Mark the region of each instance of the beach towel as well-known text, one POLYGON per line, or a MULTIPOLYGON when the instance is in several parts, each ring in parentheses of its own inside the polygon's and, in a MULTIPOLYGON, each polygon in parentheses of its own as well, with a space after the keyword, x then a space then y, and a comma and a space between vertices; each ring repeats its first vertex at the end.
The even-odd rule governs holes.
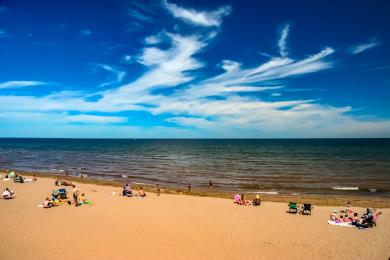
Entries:
POLYGON ((353 227, 352 223, 341 222, 337 222, 332 220, 328 220, 328 224, 333 225, 347 227, 353 227))

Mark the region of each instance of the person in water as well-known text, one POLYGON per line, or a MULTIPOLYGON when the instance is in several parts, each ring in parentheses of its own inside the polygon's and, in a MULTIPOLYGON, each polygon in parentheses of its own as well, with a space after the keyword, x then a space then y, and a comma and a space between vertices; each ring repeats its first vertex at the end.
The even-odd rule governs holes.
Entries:
POLYGON ((209 188, 212 188, 213 187, 213 183, 211 179, 209 183, 209 188))

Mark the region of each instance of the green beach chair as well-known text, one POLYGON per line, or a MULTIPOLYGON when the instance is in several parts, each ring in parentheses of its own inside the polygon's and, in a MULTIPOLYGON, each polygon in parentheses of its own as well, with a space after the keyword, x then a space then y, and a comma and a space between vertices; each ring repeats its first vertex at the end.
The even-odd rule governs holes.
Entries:
POLYGON ((288 207, 289 207, 288 212, 289 213, 294 213, 294 214, 298 212, 298 204, 295 202, 289 202, 288 207))

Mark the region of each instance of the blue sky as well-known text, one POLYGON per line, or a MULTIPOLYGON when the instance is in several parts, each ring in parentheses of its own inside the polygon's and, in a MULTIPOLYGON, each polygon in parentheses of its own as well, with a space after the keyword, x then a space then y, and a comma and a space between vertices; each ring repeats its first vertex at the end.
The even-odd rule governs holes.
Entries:
POLYGON ((299 3, 291 1, 170 1, 166 0, 136 1, 4 1, 0 2, 0 137, 35 137, 202 138, 345 137, 390 137, 390 26, 390 4, 386 1, 328 1, 321 3, 299 3))

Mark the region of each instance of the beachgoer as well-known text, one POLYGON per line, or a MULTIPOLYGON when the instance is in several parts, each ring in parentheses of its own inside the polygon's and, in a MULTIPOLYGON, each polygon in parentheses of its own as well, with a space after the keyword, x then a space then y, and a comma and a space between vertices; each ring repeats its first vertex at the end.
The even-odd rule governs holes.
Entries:
POLYGON ((191 183, 188 183, 188 187, 187 185, 188 189, 188 192, 191 192, 192 187, 191 183))
POLYGON ((140 197, 145 197, 146 195, 146 194, 143 189, 144 188, 140 187, 139 192, 138 192, 140 197))
POLYGON ((33 175, 33 180, 34 182, 37 181, 36 175, 33 175))
POLYGON ((212 188, 213 187, 213 183, 211 179, 209 183, 209 188, 212 188))
POLYGON ((14 193, 13 191, 8 188, 6 188, 3 193, 3 198, 6 199, 11 199, 14 193))
POLYGON ((75 207, 79 206, 79 190, 75 187, 77 186, 73 186, 73 198, 75 206, 75 207))
POLYGON ((253 205, 255 206, 259 206, 261 202, 260 197, 260 196, 261 195, 257 194, 255 199, 253 201, 253 205))
POLYGON ((80 202, 83 204, 86 204, 87 198, 86 200, 85 193, 82 193, 80 198, 80 202))
POLYGON ((333 211, 330 216, 330 219, 334 221, 338 220, 337 219, 337 213, 338 211, 337 210, 333 210, 333 211))
POLYGON ((347 205, 345 212, 348 213, 352 213, 351 208, 351 202, 349 201, 348 200, 347 205))
POLYGON ((48 198, 47 197, 43 203, 43 207, 45 208, 49 208, 53 206, 53 205, 52 201, 48 198))
POLYGON ((157 184, 157 196, 160 196, 160 186, 161 185, 157 184))
POLYGON ((130 184, 128 182, 126 185, 127 196, 132 196, 132 189, 130 184))

